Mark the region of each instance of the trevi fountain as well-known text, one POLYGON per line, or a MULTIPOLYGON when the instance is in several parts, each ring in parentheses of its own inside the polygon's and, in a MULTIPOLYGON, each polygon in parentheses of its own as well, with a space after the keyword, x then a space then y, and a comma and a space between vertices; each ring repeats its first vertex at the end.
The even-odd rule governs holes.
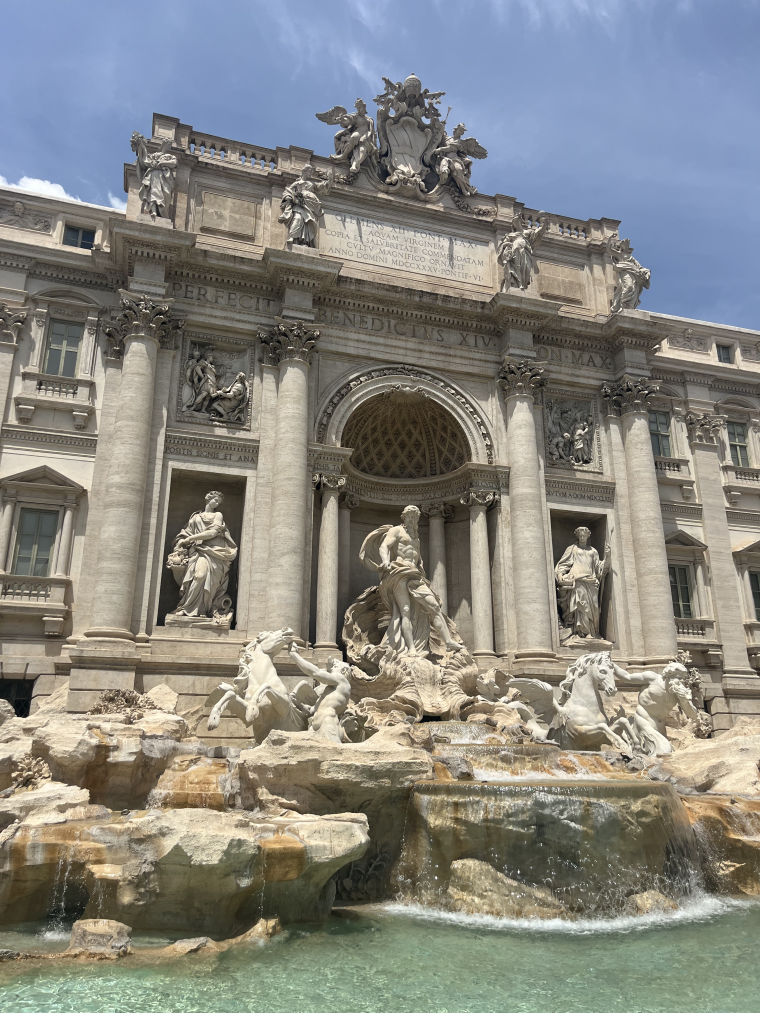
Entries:
MULTIPOLYGON (((315 430, 307 429, 310 366, 329 340, 313 327, 312 297, 330 282, 330 248, 362 233, 373 272, 370 213, 460 216, 470 237, 493 228, 505 199, 479 195, 470 177, 485 148, 439 119, 439 98, 413 76, 378 95, 376 118, 338 105, 318 119, 338 127, 334 154, 282 170, 264 259, 281 302, 273 320, 248 335, 261 356, 254 375, 246 342, 213 344, 176 309, 192 285, 176 283, 165 306, 165 270, 133 252, 148 239, 191 274, 190 234, 206 235, 208 258, 227 232, 245 236, 244 197, 205 199, 201 227, 180 218, 179 160, 216 174, 220 138, 180 138, 160 119, 151 139, 134 134, 128 176, 133 240, 109 239, 131 279, 103 324, 104 346, 135 404, 118 441, 109 436, 113 465, 93 478, 95 544, 78 579, 83 619, 51 603, 12 620, 47 623, 44 636, 68 635, 65 652, 25 707, 0 698, 0 988, 7 1013, 370 1011, 613 1011, 666 1013, 757 1010, 760 913, 760 718, 753 716, 755 672, 731 639, 729 598, 745 580, 723 579, 713 491, 699 478, 707 538, 663 533, 650 441, 659 388, 640 368, 604 378, 597 395, 557 380, 530 335, 547 325, 536 297, 538 253, 579 226, 513 208, 492 245, 493 314, 505 327, 494 378, 495 404, 506 416, 506 442, 456 385, 415 367, 412 352, 387 352, 399 366, 363 366, 353 379, 327 367, 315 430), (175 427, 164 439, 185 453, 161 485, 139 388, 157 355, 167 378, 176 363, 175 427), (692 602, 714 600, 718 615, 693 650, 671 608, 683 606, 686 577, 667 577, 678 566, 696 573, 692 602), (258 397, 256 500, 241 492, 250 464, 241 455, 258 397), (151 528, 151 495, 165 518, 145 555, 130 540, 151 528), (538 491, 554 482, 561 499, 549 510, 538 491), (122 476, 141 474, 138 502, 122 476), (184 356, 166 351, 179 334, 184 356)), ((596 222, 595 256, 611 277, 605 308, 581 321, 596 345, 655 355, 637 306, 650 280, 626 241, 596 222)), ((82 490, 40 468, 26 478, 63 517, 54 569, 71 582, 62 544, 82 490)), ((715 448, 716 417, 687 419, 700 468, 715 448)), ((358 322, 378 344, 416 330, 388 332, 380 310, 358 322)), ((479 266, 451 253, 451 285, 476 283, 479 266)), ((438 297, 453 306, 445 271, 428 255, 438 297)), ((269 154, 233 153, 255 176, 269 154)), ((686 460, 666 490, 690 484, 686 460)), ((6 309, 5 334, 26 325, 6 309)), ((248 239, 264 244, 257 210, 248 239)), ((338 319, 325 298, 322 319, 338 319)))

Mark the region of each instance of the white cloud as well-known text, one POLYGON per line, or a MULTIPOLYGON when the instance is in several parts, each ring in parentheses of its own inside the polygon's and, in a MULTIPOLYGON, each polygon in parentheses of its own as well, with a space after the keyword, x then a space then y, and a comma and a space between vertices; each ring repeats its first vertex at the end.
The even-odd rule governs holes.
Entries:
POLYGON ((2 176, 0 176, 0 185, 13 189, 20 189, 42 194, 48 196, 72 200, 78 200, 80 199, 68 194, 62 185, 37 178, 25 176, 21 177, 16 184, 10 183, 2 176))
POLYGON ((109 191, 108 194, 108 199, 111 207, 120 211, 126 211, 127 203, 126 199, 120 198, 109 191))

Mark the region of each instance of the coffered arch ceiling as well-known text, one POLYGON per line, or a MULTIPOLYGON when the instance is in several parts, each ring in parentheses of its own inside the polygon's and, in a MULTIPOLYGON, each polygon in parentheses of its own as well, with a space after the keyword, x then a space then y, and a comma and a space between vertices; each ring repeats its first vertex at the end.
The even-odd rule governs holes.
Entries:
POLYGON ((354 448, 350 464, 362 473, 387 479, 413 480, 444 475, 455 471, 471 460, 469 441, 460 423, 444 407, 420 388, 398 385, 395 389, 378 394, 361 403, 350 416, 344 427, 341 440, 342 446, 354 448))

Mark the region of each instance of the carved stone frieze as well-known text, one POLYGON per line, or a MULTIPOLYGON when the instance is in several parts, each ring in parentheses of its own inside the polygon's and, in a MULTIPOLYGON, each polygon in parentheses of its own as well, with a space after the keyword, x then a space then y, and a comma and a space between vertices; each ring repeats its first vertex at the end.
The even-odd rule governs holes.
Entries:
POLYGON ((551 397, 545 396, 544 407, 547 463, 560 467, 587 469, 599 465, 600 456, 599 433, 594 399, 575 396, 572 392, 560 392, 552 390, 551 397))
POLYGON ((659 385, 643 378, 625 375, 620 381, 602 386, 601 393, 609 414, 619 415, 634 412, 647 412, 652 398, 656 395, 659 389, 659 385))
POLYGON ((709 352, 709 342, 706 337, 695 335, 692 328, 687 328, 681 333, 669 334, 667 339, 669 347, 682 349, 694 352, 700 352, 705 353, 709 352))
POLYGON ((700 443, 713 445, 717 444, 722 427, 726 420, 724 416, 707 413, 698 414, 690 411, 686 415, 684 419, 687 429, 690 444, 700 443))
POLYGON ((184 365, 180 376, 177 415, 188 421, 244 427, 250 423, 250 397, 253 348, 248 344, 229 340, 225 342, 208 335, 185 331, 184 365))
POLYGON ((504 393, 505 398, 520 395, 528 396, 535 399, 536 394, 545 384, 544 369, 528 359, 518 362, 505 362, 498 375, 498 381, 504 393))
POLYGON ((52 219, 45 215, 38 214, 28 208, 20 201, 0 203, 0 224, 7 226, 49 234, 52 230, 52 219))
POLYGON ((319 330, 310 328, 300 322, 290 322, 277 317, 275 326, 265 332, 259 332, 259 337, 264 355, 265 361, 271 364, 279 364, 282 360, 297 359, 310 364, 320 336, 319 330))
POLYGON ((114 352, 118 353, 119 346, 123 349, 127 337, 145 335, 153 338, 164 348, 173 348, 176 335, 184 328, 184 321, 172 315, 169 304, 158 304, 143 296, 136 297, 122 290, 119 312, 115 321, 111 326, 105 326, 104 331, 114 352))
POLYGON ((10 308, 6 303, 0 301, 0 340, 8 343, 17 344, 19 332, 27 317, 27 312, 10 308))

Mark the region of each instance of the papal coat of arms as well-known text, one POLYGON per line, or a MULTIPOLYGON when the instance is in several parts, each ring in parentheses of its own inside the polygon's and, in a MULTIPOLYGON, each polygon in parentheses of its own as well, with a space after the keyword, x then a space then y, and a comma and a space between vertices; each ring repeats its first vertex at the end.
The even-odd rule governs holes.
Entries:
POLYGON ((463 137, 466 127, 460 122, 449 135, 439 107, 440 100, 445 93, 423 89, 419 79, 412 73, 403 83, 384 78, 385 90, 374 99, 378 107, 376 128, 362 99, 357 99, 353 114, 340 105, 316 116, 323 122, 342 126, 335 136, 335 153, 329 157, 334 162, 347 165, 349 170, 342 182, 353 183, 364 165, 380 188, 389 192, 399 192, 425 200, 434 200, 446 186, 458 197, 471 195, 477 192, 470 179, 473 160, 487 158, 487 152, 474 137, 463 137))

